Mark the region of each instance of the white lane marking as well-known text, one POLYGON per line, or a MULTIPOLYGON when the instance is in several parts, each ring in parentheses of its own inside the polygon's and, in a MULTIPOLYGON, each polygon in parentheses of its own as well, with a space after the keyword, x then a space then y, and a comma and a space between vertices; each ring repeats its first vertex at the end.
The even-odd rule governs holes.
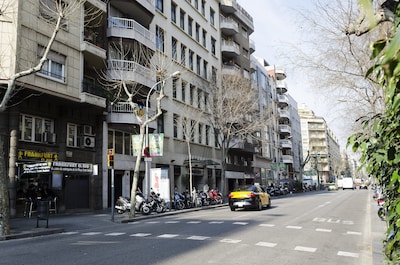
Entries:
POLYGON ((274 224, 261 224, 258 226, 269 227, 273 227, 276 225, 274 224))
POLYGON ((161 234, 163 235, 159 235, 158 237, 163 238, 172 238, 180 236, 177 234, 161 234))
POLYGON ((109 233, 104 235, 107 236, 117 236, 127 234, 125 233, 120 232, 122 233, 113 232, 115 233, 109 233))
POLYGON ((321 232, 332 232, 332 229, 326 229, 318 228, 314 231, 321 232))
POLYGON ((317 217, 315 218, 311 221, 318 222, 325 222, 326 220, 326 218, 321 218, 317 217))
POLYGON ((271 248, 276 246, 277 244, 278 243, 264 242, 259 242, 255 244, 258 246, 267 247, 271 247, 271 248))
POLYGON ((210 237, 200 236, 191 236, 186 239, 193 240, 205 240, 209 238, 210 237))
POLYGON ((200 221, 189 221, 186 223, 191 224, 198 224, 202 222, 200 221))
POLYGON ((209 224, 221 224, 225 222, 222 221, 210 221, 209 224))
POLYGON ((306 252, 316 252, 317 248, 307 247, 300 246, 296 246, 294 250, 306 252))
POLYGON ((300 226, 286 226, 286 228, 291 229, 302 229, 302 227, 300 226))
POLYGON ((241 242, 241 240, 229 239, 224 239, 220 240, 220 242, 227 243, 237 243, 241 242))
POLYGON ((347 231, 347 234, 350 235, 362 235, 362 233, 361 232, 347 231))
POLYGON ((171 220, 173 221, 167 221, 164 223, 169 224, 173 224, 178 223, 181 221, 177 221, 171 220))
POLYGON ((79 241, 71 244, 76 245, 83 245, 87 246, 91 245, 106 244, 112 244, 119 243, 121 242, 102 241, 79 241))
POLYGON ((102 233, 100 232, 86 232, 88 233, 83 233, 81 234, 86 236, 87 235, 88 236, 93 235, 97 235, 102 233))
POLYGON ((80 232, 75 232, 77 231, 73 232, 66 232, 60 233, 63 235, 70 235, 77 234, 80 232))
POLYGON ((355 223, 353 221, 345 220, 344 219, 343 224, 349 225, 353 225, 355 223))
POLYGON ((334 219, 330 218, 326 221, 329 223, 336 223, 336 224, 340 223, 341 220, 339 219, 334 219))
POLYGON ((135 233, 137 234, 133 234, 129 236, 138 237, 144 237, 149 236, 152 234, 150 233, 135 233))
POLYGON ((149 221, 145 223, 152 224, 156 224, 161 222, 159 221, 149 221))
POLYGON ((359 257, 359 254, 358 253, 348 252, 342 251, 338 251, 337 255, 340 256, 352 257, 357 258, 359 257))
POLYGON ((246 225, 249 223, 247 222, 235 222, 232 224, 241 225, 246 225))

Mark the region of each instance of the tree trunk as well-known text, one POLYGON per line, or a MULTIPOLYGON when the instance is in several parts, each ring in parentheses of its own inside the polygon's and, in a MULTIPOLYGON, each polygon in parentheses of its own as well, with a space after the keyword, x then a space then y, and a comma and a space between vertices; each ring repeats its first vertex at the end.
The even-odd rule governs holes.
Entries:
POLYGON ((9 235, 10 233, 10 225, 9 221, 10 217, 9 212, 9 202, 8 185, 8 181, 6 171, 4 144, 5 135, 1 134, 0 135, 0 231, 1 235, 9 235))

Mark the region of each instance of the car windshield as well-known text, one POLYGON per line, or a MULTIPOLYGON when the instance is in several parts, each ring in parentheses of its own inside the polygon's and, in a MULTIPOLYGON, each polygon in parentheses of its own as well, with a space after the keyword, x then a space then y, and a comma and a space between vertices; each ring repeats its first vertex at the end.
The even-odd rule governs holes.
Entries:
POLYGON ((238 187, 233 191, 252 191, 252 192, 256 190, 256 187, 253 185, 249 185, 251 186, 242 186, 238 187))

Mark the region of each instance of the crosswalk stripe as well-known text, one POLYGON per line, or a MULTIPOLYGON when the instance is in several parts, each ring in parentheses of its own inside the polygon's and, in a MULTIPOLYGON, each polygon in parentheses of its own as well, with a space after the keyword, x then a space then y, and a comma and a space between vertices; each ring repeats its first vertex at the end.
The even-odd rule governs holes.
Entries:
POLYGON ((229 239, 224 239, 220 240, 220 242, 227 243, 237 243, 241 242, 241 240, 229 239))
POLYGON ((358 258, 359 256, 359 254, 358 253, 348 252, 342 251, 338 251, 337 255, 340 256, 353 257, 358 258))
POLYGON ((232 224, 241 225, 246 225, 249 223, 245 222, 235 222, 232 224))
POLYGON ((191 224, 198 224, 202 222, 198 221, 189 221, 186 223, 191 224))
POLYGON ((321 232, 332 232, 332 229, 326 229, 318 228, 314 231, 321 232))
POLYGON ((347 234, 352 235, 362 235, 362 233, 361 232, 347 231, 347 234))
POLYGON ((302 227, 300 226, 286 226, 286 228, 291 229, 302 229, 302 227))
POLYGON ((159 235, 158 237, 163 238, 172 238, 180 236, 177 234, 161 234, 163 235, 159 235))
POLYGON ((307 247, 300 246, 296 246, 294 250, 308 252, 316 252, 317 248, 307 247))
POLYGON ((191 236, 186 239, 195 240, 205 240, 209 238, 210 237, 200 236, 191 236))
POLYGON ((258 226, 269 227, 273 227, 276 225, 274 224, 261 224, 258 226))
POLYGON ((257 246, 270 247, 274 247, 278 244, 277 243, 265 242, 260 242, 256 243, 257 246))
POLYGON ((149 236, 152 234, 150 233, 135 233, 137 234, 133 234, 129 236, 140 237, 144 237, 149 236))

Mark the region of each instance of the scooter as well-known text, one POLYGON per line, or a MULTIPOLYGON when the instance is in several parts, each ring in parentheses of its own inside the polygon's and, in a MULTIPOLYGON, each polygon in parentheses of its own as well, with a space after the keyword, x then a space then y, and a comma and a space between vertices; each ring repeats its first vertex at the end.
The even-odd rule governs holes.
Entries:
MULTIPOLYGON (((151 209, 147 202, 146 201, 143 195, 139 190, 136 195, 135 211, 139 212, 145 215, 149 214, 151 213, 151 209)), ((122 214, 128 211, 131 211, 131 202, 130 198, 122 196, 119 196, 115 205, 115 208, 119 214, 122 214)))
POLYGON ((162 213, 167 211, 167 207, 165 201, 165 200, 160 197, 160 194, 156 194, 156 193, 152 191, 150 195, 150 198, 148 204, 150 208, 158 213, 162 213))

